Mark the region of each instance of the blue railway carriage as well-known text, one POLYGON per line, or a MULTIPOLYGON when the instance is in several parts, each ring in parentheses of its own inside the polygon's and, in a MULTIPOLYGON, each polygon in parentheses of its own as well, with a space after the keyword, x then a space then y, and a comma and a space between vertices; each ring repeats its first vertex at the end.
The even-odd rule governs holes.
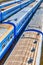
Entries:
POLYGON ((6 47, 9 48, 7 46, 9 45, 10 46, 11 43, 10 42, 12 41, 12 39, 14 39, 14 27, 12 25, 9 24, 0 24, 0 59, 1 59, 1 57, 3 57, 3 55, 5 54, 6 50, 5 49, 6 49, 6 47), (9 43, 10 43, 10 44, 9 43))

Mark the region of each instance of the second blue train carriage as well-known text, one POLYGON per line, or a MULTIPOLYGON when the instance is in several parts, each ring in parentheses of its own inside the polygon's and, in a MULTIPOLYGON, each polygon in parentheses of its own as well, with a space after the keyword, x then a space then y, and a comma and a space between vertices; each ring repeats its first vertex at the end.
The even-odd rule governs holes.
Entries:
POLYGON ((0 21, 1 22, 13 14, 17 12, 21 9, 33 2, 35 0, 31 0, 27 1, 29 0, 23 0, 25 1, 21 1, 20 3, 17 2, 9 6, 8 6, 1 8, 0 21), (1 19, 1 17, 2 17, 2 18, 1 19))

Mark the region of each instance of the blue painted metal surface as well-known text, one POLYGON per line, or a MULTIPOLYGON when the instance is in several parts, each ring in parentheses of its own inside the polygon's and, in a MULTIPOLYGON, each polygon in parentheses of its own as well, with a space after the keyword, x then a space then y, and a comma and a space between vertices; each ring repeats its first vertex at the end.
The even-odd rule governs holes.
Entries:
POLYGON ((13 7, 6 10, 1 11, 2 13, 2 19, 0 19, 0 22, 4 20, 10 16, 18 11, 22 8, 23 8, 33 2, 34 0, 30 1, 22 1, 21 3, 17 3, 17 5, 15 2, 16 6, 13 6, 13 7))
MULTIPOLYGON (((1 8, 14 4, 18 2, 24 1, 22 0, 15 0, 17 1, 12 1, 1 3, 0 8, 1 8)), ((34 2, 36 0, 32 0, 31 3, 33 1, 34 2)), ((31 1, 29 1, 29 2, 30 2, 31 1)))
POLYGON ((16 35, 17 35, 23 26, 25 24, 28 17, 31 12, 31 8, 33 7, 29 8, 29 7, 30 6, 26 7, 17 13, 6 20, 3 22, 11 24, 13 23, 16 28, 15 36, 16 35), (26 11, 25 12, 25 10, 26 10, 26 11), (19 16, 19 17, 18 18, 18 16, 19 16))
POLYGON ((11 1, 7 2, 1 3, 0 8, 2 8, 10 5, 16 3, 16 1, 11 1))
MULTIPOLYGON (((3 26, 0 26, 0 28, 2 32, 0 32, 0 38, 3 35, 2 39, 0 40, 0 60, 2 58, 7 50, 7 45, 11 45, 12 43, 9 43, 12 42, 13 39, 14 39, 14 36, 15 35, 14 32, 15 32, 14 27, 11 28, 10 26, 11 29, 9 33, 9 29, 7 30, 7 26, 4 27, 3 26), (8 33, 6 33, 6 31, 8 31, 8 33), (3 32, 3 29, 5 32, 3 32), (6 30, 4 30, 5 28, 6 30), (3 34, 5 34, 5 36, 3 34), (6 51, 5 51, 6 48, 6 51), (3 32, 3 34, 2 33, 3 32), (2 28, 1 27, 2 27, 2 28), (5 27, 6 27, 6 28, 5 27), (4 37, 4 38, 3 38, 4 37)), ((1 25, 1 24, 0 24, 1 25)), ((4 25, 5 25, 5 24, 4 25)))
POLYGON ((13 38, 9 41, 5 47, 0 53, 0 60, 1 60, 11 45, 12 44, 12 40, 13 40, 15 36, 17 36, 26 24, 30 18, 37 9, 38 7, 41 3, 41 1, 37 2, 33 7, 30 8, 29 5, 26 10, 26 7, 14 15, 10 17, 10 18, 3 22, 5 24, 10 24, 14 26, 15 28, 14 32, 15 30, 15 34, 13 38), (19 17, 18 18, 18 16, 19 16, 19 17))
POLYGON ((1 60, 10 47, 14 39, 14 37, 11 39, 10 40, 4 48, 0 53, 0 60, 1 60))
MULTIPOLYGON (((5 44, 6 45, 8 43, 8 39, 10 39, 10 35, 12 35, 12 32, 15 30, 13 30, 7 35, 7 37, 6 36, 4 40, 0 41, 0 46, 1 46, 5 44), (5 43, 3 44, 3 43, 5 43)), ((3 50, 1 49, 0 53, 3 50)), ((2 48, 2 47, 1 47, 2 48)))
POLYGON ((16 28, 16 32, 15 35, 16 35, 20 32, 18 31, 22 31, 21 30, 25 23, 26 25, 27 21, 26 20, 30 18, 36 10, 40 4, 42 2, 37 1, 39 2, 35 2, 37 3, 33 5, 35 6, 30 7, 28 6, 23 9, 14 15, 12 16, 8 19, 3 22, 11 24, 13 23, 16 28), (18 16, 19 16, 19 17, 18 18, 18 16))
POLYGON ((1 21, 2 19, 2 12, 0 10, 0 22, 3 22, 1 21))
POLYGON ((26 30, 25 31, 25 32, 30 31, 34 31, 42 34, 43 35, 42 31, 34 29, 28 29, 26 30))

